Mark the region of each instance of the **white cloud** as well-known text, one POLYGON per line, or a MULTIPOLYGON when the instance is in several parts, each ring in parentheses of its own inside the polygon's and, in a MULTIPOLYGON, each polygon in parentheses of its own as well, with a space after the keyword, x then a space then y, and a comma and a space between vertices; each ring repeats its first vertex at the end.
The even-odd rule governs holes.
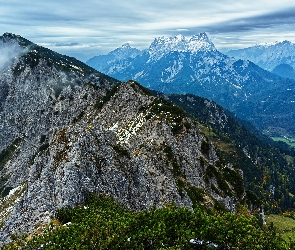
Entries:
POLYGON ((59 46, 59 52, 76 52, 97 54, 106 53, 128 41, 136 48, 145 48, 152 42, 155 37, 180 34, 187 35, 196 34, 200 32, 207 32, 217 47, 241 46, 243 44, 252 45, 263 42, 271 42, 272 40, 287 39, 287 34, 291 41, 295 22, 294 13, 295 4, 293 0, 270 1, 266 0, 250 0, 246 1, 226 0, 220 1, 215 0, 201 1, 186 0, 182 1, 170 0, 128 1, 117 1, 113 0, 103 1, 88 0, 82 1, 78 0, 66 1, 55 0, 49 1, 32 0, 24 3, 20 0, 11 0, 1 4, 0 15, 1 28, 3 32, 11 32, 25 37, 30 40, 39 44, 55 44, 60 43, 69 44, 76 43, 80 46, 59 46), (224 41, 222 37, 231 37, 224 41))
POLYGON ((3 67, 8 66, 11 62, 12 64, 13 59, 17 57, 22 53, 23 49, 21 49, 18 45, 14 44, 9 44, 0 42, 0 71, 3 67))

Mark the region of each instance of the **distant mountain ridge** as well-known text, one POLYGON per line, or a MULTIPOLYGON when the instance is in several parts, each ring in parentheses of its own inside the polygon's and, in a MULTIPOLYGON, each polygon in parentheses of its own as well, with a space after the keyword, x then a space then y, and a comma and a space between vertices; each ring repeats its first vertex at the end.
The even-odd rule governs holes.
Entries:
POLYGON ((202 33, 190 38, 186 38, 180 35, 168 38, 158 38, 140 55, 133 58, 129 57, 123 59, 112 61, 107 60, 107 56, 102 56, 87 62, 91 66, 100 71, 123 81, 130 79, 136 80, 148 88, 166 93, 174 93, 183 94, 190 93, 205 97, 215 101, 224 107, 235 113, 242 118, 251 122, 261 130, 268 134, 285 135, 295 135, 294 119, 295 115, 293 100, 294 102, 295 81, 282 78, 259 67, 250 61, 238 59, 225 55, 218 51, 205 33, 202 33), (101 63, 104 67, 95 67, 101 63))
POLYGON ((295 69, 291 66, 288 64, 280 64, 276 66, 272 71, 272 73, 276 74, 282 77, 287 78, 295 79, 295 69))
POLYGON ((118 48, 106 55, 95 56, 87 61, 90 66, 96 69, 100 69, 101 72, 107 72, 107 74, 113 73, 117 71, 119 67, 128 67, 129 63, 127 59, 129 58, 130 60, 138 56, 142 55, 143 52, 135 48, 131 48, 131 46, 128 43, 124 44, 119 48, 118 48))
POLYGON ((261 45, 257 45, 255 46, 242 49, 232 50, 226 52, 227 55, 232 56, 238 59, 249 60, 266 70, 271 71, 277 66, 281 64, 288 64, 294 68, 295 66, 295 44, 285 40, 285 41, 261 45))
POLYGON ((156 61, 160 59, 168 53, 173 52, 185 52, 196 53, 200 51, 216 51, 214 44, 210 41, 206 33, 200 33, 199 35, 195 35, 191 37, 185 37, 182 35, 178 35, 174 37, 161 37, 157 38, 152 42, 147 51, 149 55, 149 60, 156 61))

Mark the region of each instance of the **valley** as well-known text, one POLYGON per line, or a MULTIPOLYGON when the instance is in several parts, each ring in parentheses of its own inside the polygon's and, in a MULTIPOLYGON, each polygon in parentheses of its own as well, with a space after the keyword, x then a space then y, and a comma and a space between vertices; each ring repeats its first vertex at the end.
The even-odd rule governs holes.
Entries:
POLYGON ((277 141, 284 142, 292 147, 295 147, 295 138, 290 137, 292 138, 290 138, 285 136, 283 137, 270 137, 275 141, 277 141))

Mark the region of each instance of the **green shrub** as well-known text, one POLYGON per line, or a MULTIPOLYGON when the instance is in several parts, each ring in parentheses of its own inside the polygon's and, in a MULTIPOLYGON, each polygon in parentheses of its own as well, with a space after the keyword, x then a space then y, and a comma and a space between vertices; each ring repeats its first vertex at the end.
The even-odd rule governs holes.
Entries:
POLYGON ((117 144, 118 145, 114 145, 113 148, 118 154, 119 156, 124 157, 130 158, 130 154, 128 150, 127 150, 123 147, 121 145, 117 144))
POLYGON ((8 147, 0 152, 0 171, 3 168, 6 163, 14 154, 18 146, 21 142, 21 140, 20 138, 16 138, 8 147))
MULTIPOLYGON (((80 206, 72 209, 68 208, 60 210, 56 214, 61 223, 72 222, 66 226, 54 227, 52 224, 43 235, 33 237, 29 240, 25 240, 25 237, 18 239, 14 236, 14 242, 9 245, 3 247, 3 249, 195 249, 195 246, 190 243, 190 239, 199 239, 205 242, 214 242, 220 249, 288 249, 288 245, 280 238, 275 233, 274 228, 265 228, 264 230, 259 227, 255 217, 248 218, 242 215, 236 215, 226 212, 216 212, 212 211, 209 213, 196 206, 193 211, 185 207, 178 207, 171 205, 157 209, 153 208, 148 211, 144 210, 139 212, 135 212, 127 209, 118 204, 111 198, 103 195, 98 197, 90 195, 88 201, 84 206, 80 206)), ((211 249, 208 245, 201 249, 211 249)))
POLYGON ((39 147, 39 151, 42 152, 40 151, 44 151, 49 147, 49 143, 46 143, 44 144, 39 147))
POLYGON ((202 141, 201 146, 201 151, 203 154, 208 156, 210 149, 210 144, 206 141, 202 141))

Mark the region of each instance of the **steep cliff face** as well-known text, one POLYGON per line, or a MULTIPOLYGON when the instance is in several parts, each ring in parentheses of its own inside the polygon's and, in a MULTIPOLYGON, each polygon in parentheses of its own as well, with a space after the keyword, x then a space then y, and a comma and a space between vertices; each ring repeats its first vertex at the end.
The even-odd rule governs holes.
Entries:
MULTIPOLYGON (((233 188, 222 190, 219 186, 215 176, 205 176, 207 168, 212 168, 218 171, 215 166, 218 159, 214 149, 198 129, 188 118, 183 117, 177 121, 178 115, 163 111, 153 113, 151 110, 161 103, 156 104, 154 97, 143 95, 137 85, 129 82, 119 86, 115 94, 100 110, 95 108, 95 102, 86 102, 78 108, 84 108, 84 114, 79 116, 79 121, 70 122, 59 128, 53 130, 46 140, 48 144, 43 144, 38 148, 40 136, 33 142, 25 143, 28 138, 24 137, 19 143, 16 153, 5 165, 2 170, 2 176, 6 176, 5 186, 16 188, 10 195, 4 198, 2 205, 6 215, 2 217, 2 239, 6 239, 9 233, 19 231, 23 233, 33 231, 48 223, 53 216, 56 209, 66 206, 75 206, 83 203, 88 193, 108 193, 130 208, 137 210, 174 202, 178 205, 192 207, 195 202, 199 202, 213 206, 215 199, 222 203, 230 210, 234 210, 234 204, 243 194, 237 194, 233 188), (173 129, 175 119, 180 127, 177 132, 173 129), (217 193, 211 189, 213 184, 221 191, 217 193), (204 150, 204 143, 209 146, 204 150), (89 105, 88 111, 85 104, 89 105)), ((91 96, 93 86, 85 86, 79 92, 82 100, 86 93, 91 96)), ((99 92, 94 94, 99 99, 99 92)))
MULTIPOLYGON (((231 173, 235 173, 242 185, 242 174, 240 170, 232 167, 230 163, 221 163, 213 146, 200 131, 196 123, 189 119, 181 109, 164 100, 149 95, 148 91, 132 81, 117 85, 116 81, 66 58, 32 44, 29 51, 16 58, 10 67, 3 69, 0 79, 1 96, 0 123, 1 130, 0 139, 0 244, 10 240, 10 235, 41 231, 54 216, 56 210, 65 206, 75 206, 83 203, 89 193, 105 193, 109 194, 131 209, 138 210, 173 202, 180 206, 193 207, 197 202, 212 207, 222 203, 229 211, 234 211, 235 205, 244 195, 243 187, 238 189, 232 182, 221 178, 222 169, 227 169, 231 173)), ((21 38, 12 37, 19 44, 21 38)))

